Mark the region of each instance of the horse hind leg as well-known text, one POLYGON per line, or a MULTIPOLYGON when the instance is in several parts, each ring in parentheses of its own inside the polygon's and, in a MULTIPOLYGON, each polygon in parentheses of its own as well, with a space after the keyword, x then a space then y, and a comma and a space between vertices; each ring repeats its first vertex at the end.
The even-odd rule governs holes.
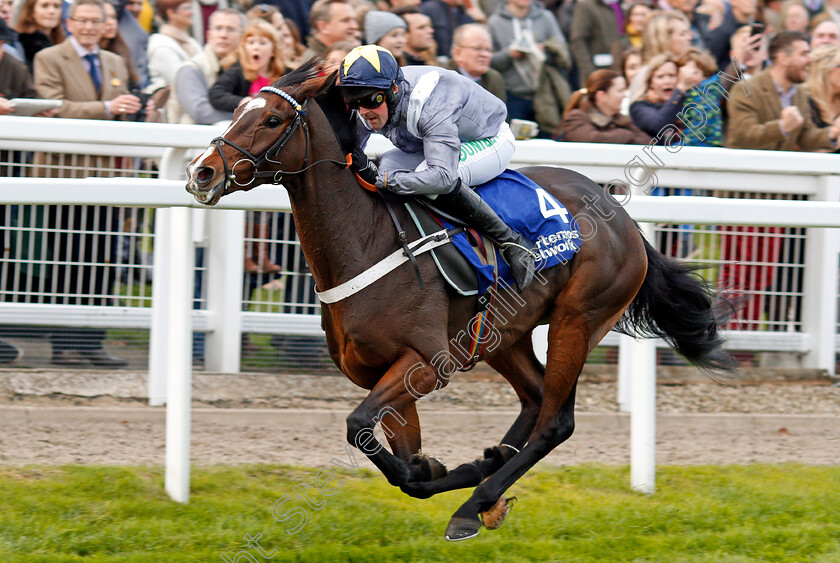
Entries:
POLYGON ((520 412, 517 418, 501 440, 501 444, 509 445, 518 450, 524 446, 535 425, 542 404, 545 373, 545 368, 536 357, 533 350, 532 334, 530 331, 524 335, 512 346, 486 362, 505 378, 511 385, 515 391, 520 401, 520 412))

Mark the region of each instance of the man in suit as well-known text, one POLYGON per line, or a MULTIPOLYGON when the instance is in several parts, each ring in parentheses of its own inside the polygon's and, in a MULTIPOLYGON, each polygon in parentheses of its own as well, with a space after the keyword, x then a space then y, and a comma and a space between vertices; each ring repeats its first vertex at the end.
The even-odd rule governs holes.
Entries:
POLYGON ((76 0, 69 9, 66 25, 71 35, 61 43, 43 50, 36 55, 34 66, 35 88, 44 98, 65 100, 57 117, 74 118, 105 119, 135 113, 141 109, 140 99, 128 93, 129 76, 126 62, 119 55, 100 49, 98 45, 104 30, 104 8, 101 0, 76 0))
POLYGON ((726 145, 732 148, 779 150, 800 150, 835 149, 840 131, 840 117, 829 127, 817 129, 810 119, 803 119, 804 115, 809 115, 808 95, 800 86, 807 77, 810 60, 810 48, 806 34, 793 31, 785 31, 778 34, 771 40, 769 48, 770 66, 746 82, 744 87, 733 87, 727 106, 728 111, 726 145))
MULTIPOLYGON (((75 0, 68 10, 67 28, 71 35, 61 43, 40 51, 34 59, 35 87, 43 98, 64 100, 57 116, 67 118, 110 119, 136 113, 141 109, 140 99, 128 93, 129 74, 126 62, 120 56, 98 48, 104 30, 105 14, 102 0, 75 0)), ((113 234, 119 231, 119 214, 116 209, 102 206, 59 206, 50 211, 47 225, 51 230, 43 234, 52 259, 60 263, 54 266, 42 266, 37 274, 49 277, 58 294, 52 298, 52 302, 64 304, 106 305, 111 300, 106 296, 116 277, 113 265, 118 245, 113 234), (94 231, 107 234, 91 234, 77 231, 94 231)), ((108 355, 103 348, 105 332, 101 330, 73 328, 52 330, 53 364, 68 367, 80 367, 89 362, 98 367, 118 368, 127 365, 125 360, 108 355)), ((46 154, 40 153, 35 156, 34 176, 83 177, 114 174, 107 156, 46 154), (75 165, 69 169, 60 168, 62 162, 75 165)), ((30 222, 36 225, 42 224, 37 217, 30 217, 30 222)))
POLYGON ((506 90, 504 81, 500 73, 489 66, 493 54, 492 39, 485 25, 479 24, 466 24, 457 28, 453 36, 452 56, 450 62, 444 67, 457 71, 471 79, 506 103, 506 90))

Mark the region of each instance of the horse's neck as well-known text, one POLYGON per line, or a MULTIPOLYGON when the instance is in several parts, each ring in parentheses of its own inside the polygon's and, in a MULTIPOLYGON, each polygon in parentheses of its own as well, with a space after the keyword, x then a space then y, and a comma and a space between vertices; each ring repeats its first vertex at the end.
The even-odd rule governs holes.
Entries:
MULTIPOLYGON (((391 237, 383 235, 383 227, 389 227, 390 221, 383 205, 371 194, 361 189, 352 173, 331 163, 320 163, 304 174, 287 182, 297 232, 303 252, 320 291, 331 288, 363 271, 384 256, 383 252, 391 247, 391 237)), ((322 159, 343 161, 344 157, 330 125, 317 104, 310 104, 309 113, 310 152, 308 160, 310 164, 322 159)))

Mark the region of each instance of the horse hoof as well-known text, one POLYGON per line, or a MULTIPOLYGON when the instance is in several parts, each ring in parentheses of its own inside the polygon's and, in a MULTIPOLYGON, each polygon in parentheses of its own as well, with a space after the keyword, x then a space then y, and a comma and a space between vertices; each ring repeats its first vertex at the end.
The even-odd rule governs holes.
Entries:
POLYGON ((516 500, 516 497, 506 498, 502 495, 495 504, 487 511, 480 513, 481 520, 485 528, 492 530, 498 529, 502 525, 516 500))
POLYGON ((416 467, 420 473, 416 478, 412 478, 411 481, 433 481, 445 477, 448 471, 445 465, 438 459, 425 454, 413 454, 409 460, 409 463, 416 467))
POLYGON ((481 521, 477 519, 458 517, 453 517, 449 523, 445 535, 445 539, 449 541, 459 541, 469 539, 478 535, 481 525, 481 521))

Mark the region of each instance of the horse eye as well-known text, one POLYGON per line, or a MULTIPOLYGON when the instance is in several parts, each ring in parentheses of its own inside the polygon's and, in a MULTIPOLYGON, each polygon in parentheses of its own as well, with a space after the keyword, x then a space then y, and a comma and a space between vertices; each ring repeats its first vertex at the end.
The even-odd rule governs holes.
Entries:
POLYGON ((267 118, 264 123, 265 126, 271 128, 275 128, 279 126, 282 122, 277 116, 272 115, 267 118))

